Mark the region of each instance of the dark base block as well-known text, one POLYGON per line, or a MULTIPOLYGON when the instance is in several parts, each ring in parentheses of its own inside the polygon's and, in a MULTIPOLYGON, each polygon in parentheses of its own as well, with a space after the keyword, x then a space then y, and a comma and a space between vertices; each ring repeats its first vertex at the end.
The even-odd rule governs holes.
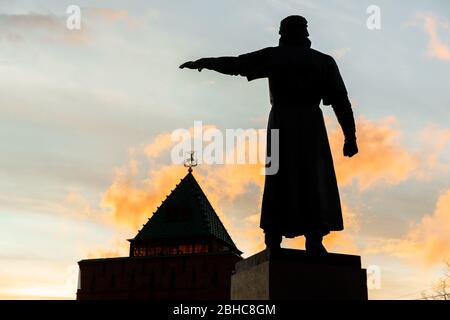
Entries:
POLYGON ((235 271, 231 279, 231 300, 306 300, 317 299, 340 300, 367 300, 366 270, 361 268, 361 260, 359 256, 339 254, 328 254, 324 256, 313 256, 302 250, 283 249, 276 251, 265 250, 246 259, 236 264, 235 271))

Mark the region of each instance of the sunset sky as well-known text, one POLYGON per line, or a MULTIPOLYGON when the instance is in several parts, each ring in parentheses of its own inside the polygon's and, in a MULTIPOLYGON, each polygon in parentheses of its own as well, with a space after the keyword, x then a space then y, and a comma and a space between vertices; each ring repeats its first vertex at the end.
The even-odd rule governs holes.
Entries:
MULTIPOLYGON (((230 128, 265 128, 270 107, 266 79, 248 83, 245 78, 229 77, 209 71, 179 71, 178 66, 185 61, 207 56, 235 55, 278 44, 278 22, 287 15, 300 14, 308 19, 313 48, 332 55, 336 60, 346 83, 355 113, 360 154, 350 160, 341 155, 343 137, 330 107, 322 107, 326 119, 344 211, 345 231, 327 236, 326 245, 329 251, 361 255, 364 267, 375 265, 381 269, 381 288, 368 291, 371 299, 417 299, 445 274, 445 261, 450 261, 450 2, 446 0, 410 1, 217 0, 91 1, 72 0, 0 1, 0 299, 75 299, 78 261, 85 258, 123 256, 128 255, 128 242, 185 173, 186 169, 170 162, 171 132, 180 128, 191 129, 196 121, 223 130, 230 128), (73 3, 81 8, 81 30, 68 30, 66 8, 73 3), (381 8, 381 30, 369 30, 366 25, 368 6, 373 4, 381 8)), ((248 256, 263 249, 262 231, 258 227, 263 178, 255 165, 203 165, 193 170, 196 177, 239 248, 248 256)), ((303 238, 284 242, 285 246, 303 248, 303 238)))

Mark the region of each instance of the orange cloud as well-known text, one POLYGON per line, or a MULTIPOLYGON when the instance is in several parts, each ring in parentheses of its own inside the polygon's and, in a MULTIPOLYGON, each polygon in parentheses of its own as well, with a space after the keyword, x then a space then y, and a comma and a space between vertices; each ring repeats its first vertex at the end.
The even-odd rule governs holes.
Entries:
POLYGON ((403 258, 425 265, 435 265, 450 260, 450 189, 440 195, 438 199, 434 212, 423 217, 419 223, 413 224, 404 238, 400 239, 379 240, 367 249, 366 253, 370 254, 385 253, 403 258))
MULTIPOLYGON (((395 118, 390 117, 379 121, 370 121, 363 118, 358 119, 358 138, 360 154, 350 159, 342 156, 342 144, 343 138, 340 128, 332 124, 329 133, 339 184, 343 186, 350 184, 357 180, 361 189, 366 189, 378 183, 396 184, 412 176, 420 163, 419 158, 406 150, 399 142, 400 131, 396 126, 395 118)), ((147 220, 179 181, 186 173, 186 169, 180 165, 159 165, 177 142, 172 140, 168 132, 159 135, 148 145, 143 148, 142 153, 155 166, 141 177, 138 176, 138 163, 135 157, 140 150, 135 150, 130 153, 130 164, 116 171, 113 183, 104 194, 102 205, 110 210, 115 223, 139 229, 147 220)), ((195 169, 195 175, 221 219, 231 235, 247 254, 263 248, 263 235, 259 227, 259 216, 264 177, 260 174, 261 164, 247 165, 228 164, 230 165, 202 165, 195 169), (234 210, 241 211, 235 201, 243 198, 249 199, 252 203, 248 212, 239 212, 239 218, 229 212, 234 210)), ((356 253, 360 250, 353 241, 359 229, 357 216, 343 202, 343 209, 346 231, 329 235, 326 239, 326 244, 330 249, 356 253)), ((248 154, 250 142, 246 141, 243 145, 237 145, 234 150, 227 150, 232 153, 243 146, 248 154)), ((302 246, 302 239, 286 242, 298 246, 302 246)), ((214 126, 204 126, 204 128, 214 128, 214 126)), ((189 131, 193 134, 192 127, 189 131)))
POLYGON ((156 171, 154 170, 150 171, 147 178, 143 180, 138 179, 125 169, 120 169, 116 170, 114 180, 103 196, 102 201, 102 207, 112 210, 112 216, 115 223, 126 225, 135 228, 140 227, 152 214, 160 204, 165 195, 168 195, 183 175, 185 168, 178 166, 166 166, 156 171))
POLYGON ((351 158, 344 157, 342 153, 343 136, 339 127, 335 127, 329 131, 329 138, 332 149, 338 183, 343 186, 351 184, 355 178, 359 183, 359 187, 364 190, 373 185, 379 183, 395 184, 403 181, 410 177, 420 165, 420 160, 418 156, 410 153, 407 149, 400 144, 399 139, 401 131, 396 127, 396 119, 393 117, 386 118, 378 121, 370 121, 362 117, 357 120, 357 139, 359 150, 359 154, 351 158))
POLYGON ((168 150, 173 146, 173 142, 170 134, 164 133, 162 133, 155 137, 155 138, 152 143, 148 144, 144 149, 144 153, 150 158, 155 158, 161 155, 161 153, 168 150))
POLYGON ((444 34, 448 34, 449 29, 448 22, 439 21, 438 19, 431 14, 419 14, 418 18, 423 21, 424 25, 423 24, 424 29, 429 36, 429 40, 428 53, 432 58, 436 58, 442 60, 450 60, 450 48, 449 44, 444 43, 439 36, 439 29, 443 29, 445 31, 444 34))
MULTIPOLYGON (((164 132, 156 136, 153 141, 144 147, 144 153, 147 157, 152 158, 157 158, 161 156, 165 152, 169 151, 175 145, 180 142, 176 139, 182 138, 176 134, 173 138, 171 133, 164 132)), ((202 130, 196 130, 192 127, 185 131, 194 139, 201 139, 202 132, 211 129, 216 129, 216 126, 210 125, 205 125, 201 124, 202 130)))
POLYGON ((433 125, 431 125, 422 130, 420 137, 421 143, 428 147, 427 154, 424 160, 430 169, 437 169, 448 170, 450 167, 447 163, 447 165, 439 163, 438 159, 440 155, 450 141, 450 129, 438 127, 433 125))
MULTIPOLYGON (((251 165, 223 165, 209 166, 205 165, 197 167, 194 173, 220 218, 232 236, 238 243, 243 244, 241 249, 248 253, 263 248, 262 231, 257 227, 259 222, 253 221, 250 217, 259 217, 261 193, 264 177, 261 173, 262 166, 257 164, 251 165), (256 202, 250 212, 242 213, 243 219, 238 219, 224 213, 223 207, 233 207, 233 203, 236 198, 246 194, 251 184, 257 187, 256 202)), ((115 223, 133 228, 140 228, 147 220, 175 186, 186 173, 186 169, 181 165, 159 165, 148 171, 143 177, 139 177, 136 168, 139 167, 135 157, 135 152, 130 152, 130 162, 122 168, 116 170, 113 183, 103 195, 102 206, 110 210, 112 219, 115 223)), ((149 144, 143 148, 143 153, 148 159, 157 160, 166 155, 178 141, 172 141, 170 133, 164 133, 159 135, 149 144)), ((235 153, 237 148, 246 147, 245 152, 248 156, 248 141, 244 141, 242 145, 237 144, 228 154, 235 153)), ((215 126, 203 126, 204 131, 215 126)), ((188 131, 194 136, 193 127, 188 131)))
MULTIPOLYGON (((164 165, 149 171, 143 179, 133 175, 129 164, 123 168, 116 170, 113 183, 103 195, 102 206, 111 211, 112 220, 117 224, 136 229, 140 229, 161 203, 186 173, 186 168, 180 165, 164 165)), ((249 183, 262 187, 264 177, 260 173, 261 166, 257 165, 233 165, 221 166, 202 166, 195 170, 195 175, 223 223, 233 237, 237 242, 241 238, 241 243, 245 243, 243 250, 254 250, 260 247, 261 232, 254 221, 245 219, 237 221, 224 213, 223 207, 230 206, 237 197, 246 193, 249 183)), ((260 201, 258 200, 252 212, 244 213, 243 216, 250 216, 259 211, 260 201)), ((159 144, 159 141, 170 141, 161 136, 161 139, 157 138, 157 142, 150 145, 151 147, 159 144)), ((153 151, 149 153, 151 149, 148 145, 144 150, 145 155, 151 155, 153 151)), ((260 199, 260 193, 256 197, 260 199)))
POLYGON ((139 16, 134 15, 130 15, 128 11, 124 9, 106 8, 92 8, 87 10, 88 16, 94 18, 89 21, 95 22, 99 20, 104 23, 112 24, 123 23, 131 29, 135 29, 141 27, 151 19, 159 17, 160 11, 152 9, 148 9, 144 10, 143 15, 139 16))

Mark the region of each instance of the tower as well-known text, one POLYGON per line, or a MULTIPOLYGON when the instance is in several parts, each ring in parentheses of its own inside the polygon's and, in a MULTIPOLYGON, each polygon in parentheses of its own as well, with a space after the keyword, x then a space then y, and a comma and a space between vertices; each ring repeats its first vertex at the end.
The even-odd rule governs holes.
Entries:
POLYGON ((186 254, 217 253, 228 252, 239 255, 243 252, 238 250, 192 173, 191 168, 187 174, 165 200, 134 238, 130 240, 130 257, 186 254))
POLYGON ((230 299, 230 279, 235 264, 242 259, 241 252, 236 246, 192 173, 193 161, 185 165, 189 168, 187 174, 166 198, 143 227, 130 242, 130 257, 83 260, 79 262, 80 272, 80 282, 77 294, 78 299, 230 299))

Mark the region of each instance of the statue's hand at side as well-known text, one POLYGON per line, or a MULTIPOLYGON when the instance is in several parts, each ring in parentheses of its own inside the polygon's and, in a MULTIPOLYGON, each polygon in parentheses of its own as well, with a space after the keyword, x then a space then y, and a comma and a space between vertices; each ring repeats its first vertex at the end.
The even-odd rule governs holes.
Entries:
POLYGON ((343 150, 343 152, 344 156, 351 157, 352 157, 358 153, 358 149, 356 141, 356 139, 347 140, 346 138, 344 145, 343 150))
POLYGON ((183 69, 184 68, 193 69, 197 69, 200 73, 204 67, 203 64, 203 59, 198 59, 200 60, 193 61, 189 61, 182 64, 179 68, 183 69))

